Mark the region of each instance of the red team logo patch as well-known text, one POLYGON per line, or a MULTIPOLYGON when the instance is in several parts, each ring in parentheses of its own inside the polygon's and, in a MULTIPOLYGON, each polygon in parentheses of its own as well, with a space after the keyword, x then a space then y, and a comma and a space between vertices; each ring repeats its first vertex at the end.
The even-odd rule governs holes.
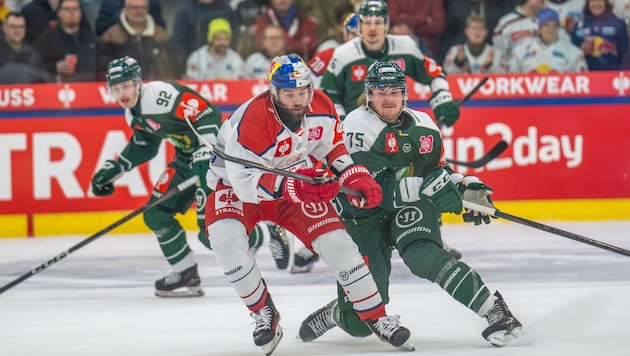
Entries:
POLYGON ((419 137, 420 145, 419 153, 428 153, 432 152, 433 148, 433 145, 434 137, 430 135, 428 136, 423 136, 419 137))
POLYGON ((191 122, 195 122, 197 115, 203 111, 208 108, 205 101, 198 96, 192 93, 184 92, 182 96, 180 104, 177 106, 176 110, 175 115, 180 118, 190 118, 191 122))
POLYGON ((309 132, 308 141, 319 140, 322 138, 323 131, 323 127, 319 126, 318 127, 310 128, 309 127, 309 132))
POLYGON ((386 153, 395 153, 399 151, 399 147, 398 142, 396 136, 393 132, 388 132, 386 135, 386 140, 385 138, 386 145, 384 149, 385 154, 386 153))
POLYGON ((278 142, 276 150, 274 157, 280 157, 285 156, 291 152, 291 139, 290 137, 278 142))
POLYGON ((367 70, 367 65, 363 64, 359 65, 353 65, 351 68, 351 80, 354 81, 359 81, 363 82, 365 78, 367 70))

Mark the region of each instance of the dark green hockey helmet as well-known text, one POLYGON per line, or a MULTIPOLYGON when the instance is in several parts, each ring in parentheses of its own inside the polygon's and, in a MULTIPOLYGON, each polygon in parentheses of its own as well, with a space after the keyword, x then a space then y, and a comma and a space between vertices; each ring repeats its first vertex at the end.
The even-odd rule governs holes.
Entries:
POLYGON ((400 66, 393 62, 375 62, 368 68, 366 77, 364 82, 365 84, 365 94, 369 103, 369 98, 374 90, 397 89, 401 89, 406 105, 408 87, 407 84, 406 76, 400 66))
POLYGON ((136 83, 141 83, 141 68, 138 62, 134 58, 127 56, 121 58, 115 59, 109 62, 106 71, 106 79, 108 86, 132 80, 136 83))
POLYGON ((365 18, 372 16, 383 17, 388 27, 389 24, 389 16, 387 3, 383 0, 363 0, 358 10, 359 17, 361 21, 365 21, 365 18))

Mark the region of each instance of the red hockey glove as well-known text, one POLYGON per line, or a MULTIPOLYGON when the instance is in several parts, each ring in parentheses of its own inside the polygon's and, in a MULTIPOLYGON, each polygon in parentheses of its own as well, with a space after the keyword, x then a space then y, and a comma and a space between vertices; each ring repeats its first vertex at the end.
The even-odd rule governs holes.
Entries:
POLYGON ((337 196, 340 190, 339 182, 329 179, 333 176, 329 170, 317 168, 309 168, 307 169, 299 169, 296 173, 312 177, 317 181, 322 183, 310 183, 294 178, 288 177, 283 180, 282 187, 282 196, 294 203, 309 203, 330 201, 337 196))
POLYGON ((364 198, 350 194, 345 194, 350 203, 355 206, 361 208, 374 208, 380 205, 383 198, 382 190, 379 184, 375 180, 367 169, 367 168, 359 164, 354 164, 344 170, 339 178, 339 183, 343 186, 361 192, 364 196, 364 198))

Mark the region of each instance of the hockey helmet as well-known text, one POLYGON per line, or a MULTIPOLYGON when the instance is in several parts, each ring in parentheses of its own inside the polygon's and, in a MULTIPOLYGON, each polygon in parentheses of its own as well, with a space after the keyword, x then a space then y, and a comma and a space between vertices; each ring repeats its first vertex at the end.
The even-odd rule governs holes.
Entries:
POLYGON ((277 97, 278 93, 277 89, 282 88, 297 88, 307 86, 313 89, 313 82, 311 76, 311 70, 301 57, 296 54, 293 53, 275 57, 272 61, 268 75, 269 84, 272 95, 277 97))
POLYGON ((359 17, 356 13, 351 13, 346 16, 346 17, 343 22, 343 32, 344 36, 346 36, 351 32, 353 32, 358 33, 358 29, 359 17))
POLYGON ((383 0, 363 0, 359 7, 358 11, 359 19, 364 22, 367 17, 376 16, 385 18, 386 27, 389 28, 389 16, 387 3, 383 0))
POLYGON ((408 87, 407 86, 406 76, 401 68, 394 62, 375 62, 368 68, 365 80, 365 94, 369 101, 369 97, 375 89, 382 89, 389 88, 402 90, 404 100, 406 105, 408 87))
POLYGON ((106 71, 106 80, 109 87, 115 84, 121 83, 132 79, 135 83, 141 83, 141 68, 138 62, 134 58, 127 56, 121 58, 115 59, 109 62, 106 71))

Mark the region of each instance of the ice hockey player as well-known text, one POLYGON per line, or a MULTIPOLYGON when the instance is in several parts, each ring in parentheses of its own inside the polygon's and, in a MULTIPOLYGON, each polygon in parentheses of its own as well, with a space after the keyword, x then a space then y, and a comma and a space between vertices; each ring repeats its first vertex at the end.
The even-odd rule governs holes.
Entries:
MULTIPOLYGON (((114 193, 114 182, 135 167, 155 157, 162 141, 167 140, 175 147, 175 155, 154 187, 151 199, 156 199, 172 188, 196 174, 202 183, 197 189, 184 192, 148 210, 143 214, 144 222, 156 235, 162 252, 174 271, 155 282, 155 294, 160 297, 202 296, 205 292, 201 289, 196 259, 187 241, 184 229, 175 217, 175 213, 185 213, 194 201, 196 202, 197 220, 200 229, 198 237, 205 246, 210 247, 205 231, 204 215, 206 199, 211 189, 204 183, 211 152, 201 144, 184 119, 188 116, 201 135, 211 142, 215 142, 222 119, 220 112, 199 94, 187 87, 173 82, 155 81, 142 84, 140 64, 133 58, 125 57, 110 61, 107 67, 106 78, 110 93, 125 111, 125 119, 134 132, 131 140, 116 159, 107 160, 103 167, 96 172, 92 180, 92 192, 97 196, 107 196, 114 193)), ((272 228, 269 236, 280 240, 270 242, 270 246, 281 244, 281 236, 272 228)), ((251 238, 254 245, 262 243, 259 229, 251 238)), ((286 269, 288 258, 288 245, 286 245, 286 261, 280 261, 286 269)))
MULTIPOLYGON (((405 76, 401 68, 395 63, 377 62, 369 67, 365 82, 365 100, 361 106, 348 114, 344 122, 345 141, 354 162, 364 165, 382 188, 384 198, 380 205, 371 209, 358 209, 350 203, 344 195, 338 195, 336 202, 346 227, 366 261, 372 266, 379 266, 372 273, 385 303, 389 301, 388 291, 392 249, 397 249, 404 263, 414 275, 437 284, 456 300, 480 316, 486 318, 489 325, 481 335, 494 346, 504 346, 521 334, 521 324, 511 313, 499 292, 491 293, 475 270, 463 262, 457 260, 442 247, 439 220, 441 213, 462 213, 462 199, 486 206, 493 207, 489 196, 493 191, 476 177, 454 173, 445 162, 441 132, 428 114, 406 108, 407 88, 405 76)), ((337 325, 352 336, 362 337, 370 334, 371 330, 359 320, 341 290, 337 298, 305 319, 300 328, 298 337, 309 343, 337 325)), ((463 216, 465 222, 490 223, 490 217, 468 210, 463 216)))
POLYGON ((411 349, 409 331, 400 325, 398 316, 387 316, 381 298, 368 267, 346 230, 331 202, 343 186, 361 193, 364 199, 353 195, 347 200, 351 204, 369 209, 378 206, 381 200, 381 190, 364 166, 353 163, 343 142, 344 133, 332 102, 320 91, 313 88, 310 70, 302 58, 294 53, 273 58, 268 77, 270 89, 242 104, 221 127, 216 148, 217 152, 228 152, 233 159, 229 161, 215 160, 210 170, 219 181, 215 190, 208 199, 206 214, 209 235, 217 258, 228 280, 255 320, 254 341, 268 356, 273 352, 283 335, 279 313, 253 256, 247 253, 247 236, 258 220, 268 220, 284 227, 306 245, 313 249, 332 270, 347 296, 350 308, 354 310, 356 318, 383 341, 400 348, 411 349), (245 169, 236 159, 252 161, 280 170, 295 172, 312 178, 316 182, 309 182, 249 166, 245 169), (339 180, 332 180, 333 174, 338 176, 339 180))

